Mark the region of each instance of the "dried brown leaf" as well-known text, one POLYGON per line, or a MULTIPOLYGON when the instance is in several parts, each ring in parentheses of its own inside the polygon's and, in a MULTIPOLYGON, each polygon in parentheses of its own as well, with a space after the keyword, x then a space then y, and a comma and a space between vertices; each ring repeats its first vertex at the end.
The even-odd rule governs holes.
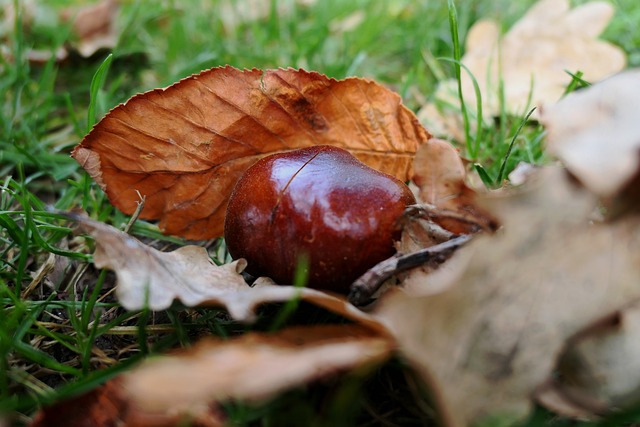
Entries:
MULTIPOLYGON (((254 402, 264 401, 286 390, 323 378, 358 369, 370 368, 387 359, 393 347, 393 342, 360 325, 325 325, 319 326, 290 328, 272 335, 247 334, 231 340, 205 339, 193 347, 178 354, 151 359, 108 383, 96 392, 101 399, 79 399, 85 404, 71 415, 68 411, 75 402, 59 404, 44 410, 37 416, 35 426, 54 425, 49 423, 65 414, 72 416, 78 413, 82 415, 104 412, 101 425, 116 425, 116 420, 128 426, 182 426, 187 419, 205 426, 223 425, 224 417, 219 404, 234 401, 254 402), (105 408, 101 407, 105 402, 110 404, 105 408)), ((73 427, 86 424, 64 424, 73 427)))
POLYGON ((226 292, 233 292, 248 287, 240 273, 246 264, 243 259, 221 266, 214 265, 204 248, 196 246, 184 246, 172 252, 162 252, 148 246, 131 236, 111 226, 91 219, 83 215, 66 214, 71 218, 78 222, 83 230, 92 235, 96 242, 96 249, 94 255, 94 264, 100 268, 109 268, 116 272, 118 282, 116 293, 121 304, 129 310, 136 310, 148 307, 153 310, 161 310, 169 307, 175 298, 189 306, 193 306, 208 298, 214 298, 226 292))
POLYGON ((420 189, 419 196, 421 201, 446 209, 456 210, 461 203, 460 199, 468 199, 473 191, 466 186, 466 170, 458 152, 450 143, 437 139, 431 139, 421 146, 416 154, 414 161, 414 174, 412 180, 420 189))
POLYGON ((588 216, 596 204, 593 196, 572 186, 559 170, 551 170, 546 177, 530 183, 529 189, 508 197, 492 200, 493 210, 504 223, 504 231, 491 236, 479 236, 461 252, 469 257, 469 265, 456 285, 434 295, 418 297, 396 292, 384 300, 379 316, 397 337, 402 352, 414 363, 433 390, 440 413, 447 426, 467 425, 486 416, 503 416, 508 419, 519 418, 529 409, 534 391, 548 379, 567 339, 603 315, 621 307, 630 300, 640 297, 640 261, 639 256, 640 234, 634 219, 608 224, 592 224, 588 216))
POLYGON ((325 325, 321 326, 291 328, 273 335, 248 334, 232 341, 205 340, 183 355, 149 361, 125 376, 123 386, 132 398, 131 404, 144 413, 165 413, 169 406, 174 410, 199 404, 234 400, 251 401, 263 401, 287 389, 324 377, 354 369, 361 366, 376 364, 389 356, 392 346, 388 339, 376 335, 366 328, 358 325, 325 325))
POLYGON ((142 218, 160 219, 160 226, 167 233, 202 239, 221 235, 228 196, 240 175, 259 158, 280 151, 320 144, 336 145, 349 150, 366 164, 404 180, 411 177, 411 163, 418 146, 430 136, 408 109, 402 105, 399 96, 373 81, 357 78, 336 80, 317 73, 290 69, 240 71, 228 66, 208 70, 185 79, 165 89, 158 89, 135 96, 104 117, 75 149, 73 155, 101 185, 114 205, 129 215, 135 210, 138 192, 147 198, 142 218))
POLYGON ((240 274, 246 264, 244 258, 218 267, 213 264, 204 248, 196 246, 186 246, 171 252, 162 252, 143 244, 133 237, 111 226, 93 220, 83 215, 65 214, 79 223, 81 228, 93 236, 96 242, 94 262, 97 267, 115 270, 118 279, 116 294, 121 304, 129 310, 137 310, 147 307, 153 310, 160 310, 169 307, 175 298, 187 306, 224 306, 235 320, 247 322, 254 320, 256 308, 262 304, 283 302, 298 299, 303 300, 355 321, 381 333, 386 329, 381 324, 346 301, 343 296, 335 296, 318 290, 277 285, 265 278, 260 279, 250 288, 240 274))
POLYGON ((482 230, 491 230, 495 228, 495 221, 485 212, 476 205, 476 192, 467 186, 466 179, 466 169, 458 152, 449 142, 432 138, 419 147, 414 160, 414 173, 412 180, 419 188, 419 197, 420 201, 434 207, 431 213, 431 219, 444 228, 455 234, 468 234, 482 230))
POLYGON ((120 381, 116 379, 109 382, 102 386, 81 395, 68 400, 59 402, 51 406, 41 409, 36 415, 30 425, 32 427, 91 427, 96 426, 115 427, 118 423, 122 414, 126 413, 128 404, 122 392, 120 381))
POLYGON ((611 198, 617 196, 640 171, 640 130, 638 126, 637 112, 640 108, 640 70, 629 70, 585 89, 570 94, 556 104, 546 105, 542 112, 541 119, 548 132, 547 147, 550 152, 556 155, 575 176, 591 191, 603 198, 611 198))

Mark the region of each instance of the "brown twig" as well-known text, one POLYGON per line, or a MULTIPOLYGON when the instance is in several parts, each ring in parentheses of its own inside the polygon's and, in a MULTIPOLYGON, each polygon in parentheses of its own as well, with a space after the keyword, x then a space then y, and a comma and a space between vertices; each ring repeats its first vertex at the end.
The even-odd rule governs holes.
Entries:
POLYGON ((349 301, 356 306, 364 305, 370 301, 370 297, 374 294, 387 279, 398 273, 406 271, 419 266, 423 266, 436 267, 448 259, 457 249, 471 240, 473 235, 461 235, 446 242, 408 254, 398 254, 386 260, 379 263, 369 270, 352 284, 349 296, 349 301))

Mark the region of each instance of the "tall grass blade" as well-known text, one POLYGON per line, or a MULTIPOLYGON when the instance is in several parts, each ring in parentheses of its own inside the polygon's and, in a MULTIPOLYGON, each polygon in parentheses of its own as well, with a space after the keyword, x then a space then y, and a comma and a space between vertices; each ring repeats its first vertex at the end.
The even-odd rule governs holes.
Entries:
POLYGON ((534 106, 528 113, 521 122, 512 139, 506 154, 503 159, 498 175, 496 182, 496 184, 500 184, 504 178, 506 169, 507 162, 509 158, 516 141, 516 140, 524 126, 528 121, 530 117, 536 109, 534 106))
POLYGON ((458 91, 458 95, 463 121, 466 146, 468 155, 473 161, 478 153, 474 153, 474 148, 471 142, 470 127, 469 119, 462 91, 461 70, 460 62, 461 60, 461 48, 459 39, 457 11, 453 0, 448 0, 448 14, 450 30, 453 44, 454 64, 455 78, 456 76, 458 91))
POLYGON ((97 107, 100 91, 104 85, 109 68, 113 58, 113 54, 109 54, 98 68, 92 79, 90 86, 90 101, 88 109, 87 126, 87 132, 89 132, 97 120, 97 107))

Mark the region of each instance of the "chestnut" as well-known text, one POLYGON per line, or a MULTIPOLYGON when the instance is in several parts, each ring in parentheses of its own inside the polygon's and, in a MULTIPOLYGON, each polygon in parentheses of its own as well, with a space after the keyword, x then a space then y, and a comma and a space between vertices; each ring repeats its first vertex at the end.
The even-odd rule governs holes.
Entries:
POLYGON ((244 258, 248 261, 247 272, 255 276, 267 276, 280 284, 291 284, 298 264, 305 258, 307 263, 307 286, 348 294, 350 284, 375 264, 393 255, 395 251, 393 243, 400 233, 396 223, 406 206, 415 203, 415 198, 407 186, 395 178, 366 166, 346 150, 332 146, 319 145, 267 156, 250 167, 238 181, 230 197, 226 214, 224 234, 228 250, 233 258, 244 258))

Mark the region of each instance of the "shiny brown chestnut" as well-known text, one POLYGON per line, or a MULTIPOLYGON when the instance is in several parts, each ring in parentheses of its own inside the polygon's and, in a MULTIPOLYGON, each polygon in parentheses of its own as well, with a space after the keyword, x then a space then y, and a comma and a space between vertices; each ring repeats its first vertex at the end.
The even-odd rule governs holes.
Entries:
POLYGON ((233 258, 244 258, 248 261, 247 272, 255 276, 267 276, 280 284, 291 284, 297 267, 306 256, 308 287, 347 293, 352 282, 375 264, 391 256, 395 252, 393 241, 400 236, 396 221, 407 205, 415 203, 414 196, 405 184, 393 177, 366 166, 346 150, 331 146, 314 146, 264 157, 249 168, 235 185, 227 208, 224 233, 228 250, 233 258))

